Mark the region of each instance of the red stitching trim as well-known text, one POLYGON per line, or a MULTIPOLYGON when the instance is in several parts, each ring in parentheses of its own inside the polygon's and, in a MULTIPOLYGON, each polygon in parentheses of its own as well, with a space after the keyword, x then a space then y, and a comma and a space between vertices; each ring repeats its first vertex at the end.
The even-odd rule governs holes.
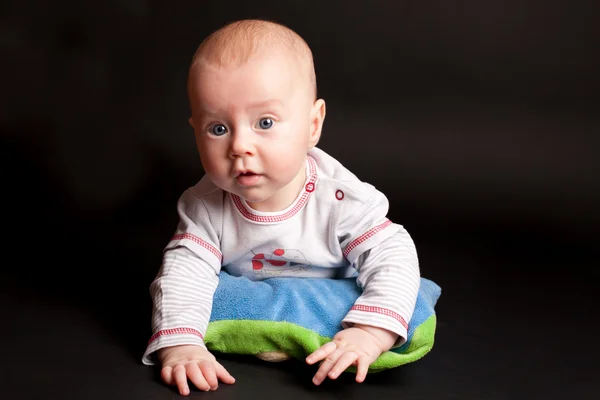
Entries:
POLYGON ((397 320, 401 323, 404 328, 408 330, 408 325, 404 319, 397 313, 391 310, 385 308, 373 306, 358 305, 354 305, 351 309, 352 310, 376 313, 388 316, 393 318, 397 320))
POLYGON ((217 257, 220 262, 222 259, 222 255, 220 251, 216 248, 202 239, 192 234, 188 233, 181 234, 177 234, 173 236, 171 240, 189 239, 200 245, 205 248, 217 257))
POLYGON ((231 194, 232 199, 239 212, 246 218, 252 221, 259 222, 264 222, 268 223, 273 222, 281 222, 292 217, 300 211, 308 201, 312 192, 316 186, 315 184, 318 177, 317 175, 316 162, 311 156, 308 156, 309 170, 309 180, 305 186, 304 191, 301 197, 294 207, 284 214, 273 216, 266 216, 256 215, 247 210, 238 195, 231 194), (310 188, 313 190, 308 190, 310 188))
POLYGON ((350 252, 356 247, 376 234, 393 223, 388 219, 383 223, 371 229, 353 241, 344 249, 343 253, 346 258, 350 252))
POLYGON ((152 335, 148 343, 149 344, 156 340, 158 337, 167 335, 182 334, 192 334, 198 336, 203 340, 203 336, 198 330, 191 328, 175 328, 171 329, 167 329, 161 330, 152 335))

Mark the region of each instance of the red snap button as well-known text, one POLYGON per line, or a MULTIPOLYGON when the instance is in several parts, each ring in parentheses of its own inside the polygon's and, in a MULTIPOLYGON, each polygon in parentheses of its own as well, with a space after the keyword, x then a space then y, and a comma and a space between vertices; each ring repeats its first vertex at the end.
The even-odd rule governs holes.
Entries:
POLYGON ((336 197, 336 199, 341 200, 344 198, 344 194, 343 191, 339 190, 337 190, 335 195, 336 197))
POLYGON ((310 182, 306 184, 305 189, 307 192, 311 192, 314 191, 315 187, 314 183, 310 182))

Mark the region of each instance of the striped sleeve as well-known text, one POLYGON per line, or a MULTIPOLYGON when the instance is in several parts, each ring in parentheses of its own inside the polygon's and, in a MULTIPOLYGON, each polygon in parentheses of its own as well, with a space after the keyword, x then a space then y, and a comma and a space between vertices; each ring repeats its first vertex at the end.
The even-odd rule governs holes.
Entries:
POLYGON ((221 266, 221 254, 219 250, 218 237, 210 222, 207 211, 200 201, 195 200, 186 193, 181 198, 178 205, 180 221, 177 231, 165 249, 162 264, 156 278, 149 287, 153 305, 152 318, 152 334, 142 359, 143 364, 151 365, 155 363, 154 353, 161 348, 179 345, 197 345, 205 347, 203 339, 207 328, 212 308, 213 296, 218 283, 218 276, 221 266))
POLYGON ((153 303, 152 324, 152 334, 143 357, 143 363, 147 365, 154 365, 153 353, 162 348, 178 345, 197 345, 205 347, 203 339, 207 328, 212 308, 213 296, 218 283, 218 278, 213 269, 187 248, 182 247, 165 252, 163 265, 158 276, 151 284, 150 291, 153 303))
POLYGON ((375 247, 362 254, 354 264, 358 272, 358 285, 364 290, 342 322, 344 329, 356 323, 373 326, 389 330, 400 336, 395 346, 402 345, 407 339, 408 323, 413 315, 420 283, 420 274, 417 254, 413 241, 404 228, 400 226, 400 230, 392 236, 375 247))
POLYGON ((363 192, 364 199, 355 199, 354 204, 345 210, 345 216, 338 235, 344 256, 358 272, 357 282, 362 289, 362 293, 344 319, 342 324, 345 329, 357 323, 386 329, 400 335, 396 345, 400 345, 406 341, 409 322, 415 307, 420 281, 420 274, 417 254, 412 238, 402 226, 394 223, 387 218, 389 204, 387 198, 380 192, 372 188, 363 192))

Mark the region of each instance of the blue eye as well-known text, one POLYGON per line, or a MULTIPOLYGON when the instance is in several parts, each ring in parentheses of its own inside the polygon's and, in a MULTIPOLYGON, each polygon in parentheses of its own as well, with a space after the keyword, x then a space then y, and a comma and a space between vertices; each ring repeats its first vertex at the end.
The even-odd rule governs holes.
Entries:
POLYGON ((215 124, 210 128, 210 132, 216 136, 221 136, 227 133, 227 129, 224 125, 220 124, 215 124))
POLYGON ((261 118, 263 119, 260 119, 258 126, 259 124, 260 129, 270 129, 273 125, 274 123, 272 119, 268 118, 261 118))

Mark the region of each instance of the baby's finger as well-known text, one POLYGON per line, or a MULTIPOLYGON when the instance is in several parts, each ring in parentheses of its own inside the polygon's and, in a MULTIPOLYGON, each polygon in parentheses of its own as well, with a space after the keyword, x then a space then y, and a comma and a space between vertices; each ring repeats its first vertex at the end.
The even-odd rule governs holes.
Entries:
POLYGON ((173 381, 172 372, 173 368, 169 366, 161 368, 161 377, 164 382, 168 385, 173 385, 173 381))
POLYGON ((173 369, 173 373, 172 375, 175 383, 178 389, 180 394, 185 396, 189 394, 189 388, 187 382, 186 368, 181 364, 177 364, 173 369))
POLYGON ((232 384, 235 382, 235 378, 218 362, 215 361, 215 366, 217 377, 218 379, 227 384, 232 384))
POLYGON ((312 353, 306 358, 307 364, 313 364, 325 358, 335 351, 337 347, 334 342, 328 342, 312 353))
POLYGON ((351 351, 352 352, 347 352, 342 355, 337 361, 331 370, 328 374, 329 379, 335 379, 351 365, 357 360, 358 356, 356 353, 351 351))
POLYGON ((313 378, 313 384, 317 385, 321 384, 325 379, 333 367, 337 362, 337 361, 342 354, 342 352, 338 350, 330 354, 321 364, 317 372, 313 378))
POLYGON ((187 371, 187 375, 189 379, 199 390, 206 391, 210 391, 210 386, 207 382, 200 369, 195 363, 188 364, 186 369, 187 371))
POLYGON ((362 356, 358 357, 357 364, 357 369, 356 382, 361 383, 364 381, 368 372, 368 369, 371 363, 371 361, 368 356, 362 356))
POLYGON ((211 361, 207 360, 202 360, 198 365, 211 390, 216 390, 218 387, 218 382, 215 369, 213 366, 211 361))

